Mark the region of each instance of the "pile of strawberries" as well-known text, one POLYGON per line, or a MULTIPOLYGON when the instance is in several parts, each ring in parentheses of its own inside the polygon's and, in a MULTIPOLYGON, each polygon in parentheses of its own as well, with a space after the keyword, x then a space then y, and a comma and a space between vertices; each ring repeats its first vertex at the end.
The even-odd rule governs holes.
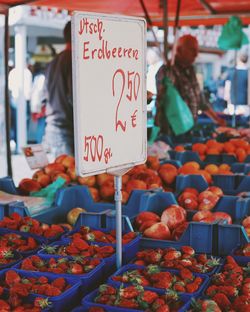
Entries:
POLYGON ((183 246, 178 250, 172 247, 167 248, 163 249, 159 248, 155 249, 147 249, 137 252, 136 257, 134 264, 141 265, 157 265, 164 268, 170 268, 179 269, 188 268, 190 271, 198 273, 204 273, 211 272, 216 266, 220 265, 220 259, 218 258, 210 257, 203 253, 199 254, 195 254, 195 250, 189 246, 183 246))
POLYGON ((11 295, 17 295, 21 297, 26 297, 31 293, 35 294, 44 295, 50 297, 59 296, 64 292, 72 286, 67 283, 65 279, 60 277, 50 282, 46 276, 34 277, 28 277, 22 276, 22 274, 17 272, 13 270, 8 270, 5 274, 4 279, 0 281, 2 287, 9 289, 11 295))
MULTIPOLYGON (((94 230, 87 226, 81 226, 79 230, 73 234, 68 237, 75 239, 77 238, 82 239, 88 241, 92 241, 105 243, 114 244, 116 243, 116 230, 112 230, 108 232, 104 232, 99 230, 94 230)), ((127 244, 137 237, 137 233, 135 232, 128 232, 122 236, 122 242, 124 245, 127 244)))
POLYGON ((188 293, 193 293, 198 291, 200 287, 204 280, 199 276, 194 275, 189 269, 185 268, 181 269, 177 274, 167 271, 162 271, 158 266, 154 265, 149 265, 149 266, 126 271, 121 275, 117 275, 112 277, 113 280, 118 282, 125 283, 131 283, 145 287, 149 287, 172 290, 177 292, 188 293))
POLYGON ((7 311, 16 312, 40 312, 44 309, 49 307, 50 303, 47 298, 40 298, 38 297, 33 300, 30 302, 24 297, 17 294, 12 293, 10 294, 4 294, 4 290, 1 286, 0 289, 0 303, 1 311, 4 312, 9 312, 7 311))
MULTIPOLYGON (((162 312, 177 311, 183 306, 183 302, 179 298, 176 292, 169 291, 164 295, 160 295, 154 291, 146 290, 142 287, 134 286, 125 287, 121 287, 117 289, 107 284, 99 285, 99 291, 98 295, 95 299, 95 302, 109 306, 113 306, 125 308, 129 309, 133 309, 142 310, 148 312, 162 312)), ((104 310, 98 310, 98 308, 94 308, 88 311, 91 312, 100 312, 104 310)), ((108 312, 108 306, 107 309, 108 312)))
POLYGON ((69 274, 80 275, 85 274, 93 270, 97 266, 102 262, 98 258, 92 259, 84 259, 80 257, 76 258, 72 260, 65 258, 58 258, 60 259, 51 258, 47 260, 43 259, 36 255, 30 257, 23 260, 21 264, 20 269, 30 271, 49 272, 57 274, 69 274))
POLYGON ((250 243, 247 243, 247 244, 241 247, 236 250, 235 250, 234 254, 238 256, 243 256, 250 257, 250 243))
POLYGON ((9 229, 16 230, 23 232, 28 232, 36 235, 45 237, 46 238, 52 238, 57 237, 63 234, 65 230, 62 226, 54 224, 50 225, 43 223, 41 223, 37 220, 28 216, 24 217, 21 216, 17 213, 12 213, 10 217, 4 217, 0 222, 0 227, 9 229))
POLYGON ((17 250, 19 252, 26 252, 34 250, 38 248, 39 244, 33 237, 27 237, 27 238, 15 233, 6 233, 8 234, 1 235, 0 238, 0 252, 3 248, 8 247, 9 247, 13 250, 17 250))
POLYGON ((88 257, 92 257, 101 259, 106 258, 112 256, 115 252, 115 251, 114 247, 110 245, 106 246, 92 245, 89 244, 85 241, 79 238, 73 238, 72 241, 67 244, 66 241, 64 245, 59 245, 47 246, 43 247, 43 253, 55 255, 66 256, 79 256, 83 258, 88 257))
POLYGON ((222 311, 232 311, 243 312, 250 311, 250 271, 249 262, 247 267, 242 267, 237 264, 233 257, 227 255, 226 259, 226 263, 223 268, 222 272, 217 274, 212 277, 212 281, 210 285, 206 291, 206 295, 216 302, 222 311))

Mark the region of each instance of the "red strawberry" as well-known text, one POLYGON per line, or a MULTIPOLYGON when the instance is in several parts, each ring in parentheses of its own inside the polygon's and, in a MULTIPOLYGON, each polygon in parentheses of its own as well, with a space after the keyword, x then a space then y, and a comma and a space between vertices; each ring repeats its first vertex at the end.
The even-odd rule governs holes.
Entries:
POLYGON ((192 281, 194 278, 193 274, 192 273, 189 269, 184 268, 184 270, 183 268, 180 272, 180 275, 183 280, 188 280, 192 281))
POLYGON ((164 260, 175 260, 181 258, 181 252, 176 250, 170 250, 172 251, 168 251, 164 256, 164 260))
POLYGON ((59 278, 55 279, 54 281, 52 281, 51 285, 55 287, 56 287, 62 291, 65 287, 66 286, 66 282, 64 278, 59 278))
POLYGON ((10 286, 14 284, 19 283, 21 281, 21 277, 16 272, 12 270, 8 270, 5 274, 5 281, 8 286, 10 286))
POLYGON ((139 304, 135 301, 137 300, 133 299, 120 298, 117 302, 116 300, 116 305, 119 307, 130 308, 130 309, 134 309, 139 307, 139 304))
POLYGON ((198 291, 199 287, 199 285, 197 283, 193 282, 194 283, 190 283, 186 285, 186 289, 188 293, 193 293, 197 291, 198 291))
POLYGON ((81 239, 75 239, 72 241, 72 245, 74 245, 78 250, 83 251, 88 249, 89 248, 89 244, 85 241, 81 239))
POLYGON ((230 308, 231 304, 230 300, 229 300, 225 294, 221 293, 217 293, 213 298, 214 301, 218 304, 221 309, 225 309, 223 308, 226 307, 230 308))
POLYGON ((158 252, 154 250, 150 251, 150 252, 146 254, 144 259, 147 263, 152 264, 156 264, 160 262, 162 257, 162 253, 158 252))
POLYGON ((122 288, 121 288, 119 292, 120 298, 127 299, 131 299, 135 298, 139 295, 141 291, 139 290, 138 286, 128 286, 130 287, 122 288))
POLYGON ((181 250, 183 254, 188 254, 192 256, 196 255, 195 254, 195 250, 190 246, 183 246, 182 245, 181 250))
POLYGON ((145 302, 149 304, 151 304, 158 298, 158 294, 152 291, 146 290, 145 290, 140 294, 139 299, 139 300, 145 302))
POLYGON ((69 268, 68 273, 77 274, 83 274, 84 272, 83 273, 83 268, 80 264, 76 263, 72 263, 74 264, 71 264, 70 269, 69 268))

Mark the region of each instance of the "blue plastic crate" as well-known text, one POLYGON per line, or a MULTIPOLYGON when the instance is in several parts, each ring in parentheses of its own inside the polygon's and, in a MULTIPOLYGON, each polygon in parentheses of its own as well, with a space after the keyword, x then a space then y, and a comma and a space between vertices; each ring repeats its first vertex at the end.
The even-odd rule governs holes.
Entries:
MULTIPOLYGON (((77 311, 80 311, 87 312, 89 308, 94 307, 99 307, 103 308, 106 312, 140 312, 144 310, 133 309, 129 309, 112 306, 101 304, 95 303, 94 299, 96 298, 99 293, 98 289, 95 290, 83 298, 82 303, 82 309, 77 311)), ((180 298, 184 304, 178 311, 179 312, 186 312, 190 304, 190 296, 181 295, 180 298)))
MULTIPOLYGON (((58 191, 55 198, 55 204, 51 207, 33 215, 36 219, 42 222, 49 223, 64 223, 66 220, 66 215, 72 208, 79 207, 86 209, 88 213, 97 214, 110 210, 115 210, 115 204, 113 203, 95 202, 93 199, 88 187, 86 186, 75 185, 63 188, 58 191)), ((131 214, 135 215, 140 206, 140 200, 141 196, 146 192, 142 190, 133 190, 128 200, 127 204, 122 206, 123 214, 130 216, 131 214)), ((11 205, 9 213, 13 212, 17 212, 22 215, 28 215, 28 211, 23 203, 15 203, 11 205)), ((102 224, 94 226, 101 227, 105 227, 105 225, 102 224)))
MULTIPOLYGON (((37 297, 36 295, 29 295, 29 296, 22 298, 21 299, 21 303, 29 303, 29 304, 34 302, 37 297)), ((0 299, 7 300, 8 300, 9 296, 9 291, 5 290, 4 291, 0 297, 0 299)), ((51 312, 51 309, 49 308, 44 308, 46 309, 41 309, 41 312, 51 312)), ((13 311, 12 309, 11 311, 13 311)))
MULTIPOLYGON (((51 276, 51 278, 56 278, 61 277, 66 278, 70 278, 81 282, 81 289, 82 293, 87 293, 89 292, 98 286, 103 280, 103 272, 105 272, 105 262, 101 260, 100 264, 97 265, 94 269, 87 273, 78 275, 63 273, 65 274, 57 274, 49 272, 31 271, 41 276, 42 276, 45 272, 47 276, 51 276)), ((46 261, 48 261, 48 259, 53 258, 57 261, 57 258, 52 256, 50 257, 39 255, 40 258, 46 261)), ((26 271, 21 269, 21 264, 20 262, 13 267, 19 270, 23 272, 28 272, 26 271)), ((72 259, 74 259, 70 257, 66 258, 72 259)))
MULTIPOLYGON (((138 269, 144 269, 148 268, 145 266, 141 266, 133 264, 128 264, 115 272, 112 276, 109 277, 108 282, 108 283, 112 285, 116 285, 117 288, 123 284, 121 282, 115 281, 111 277, 122 275, 126 272, 131 271, 138 269)), ((200 277, 204 280, 203 281, 199 288, 196 292, 190 293, 179 293, 185 295, 192 297, 198 297, 202 292, 208 283, 209 281, 209 277, 205 274, 192 273, 196 277, 200 277)), ((164 294, 166 293, 166 289, 156 288, 148 286, 144 286, 145 289, 164 294)), ((170 272, 170 273, 175 275, 179 275, 180 271, 175 269, 168 269, 160 268, 161 272, 170 272)), ((131 285, 131 283, 123 283, 126 287, 126 285, 131 285)))
POLYGON ((12 178, 10 177, 2 177, 4 178, 0 178, 0 190, 5 192, 8 193, 18 195, 18 191, 16 187, 12 178))
MULTIPOLYGON (((28 233, 24 232, 18 232, 18 233, 14 231, 8 229, 2 228, 0 228, 0 236, 7 234, 11 234, 11 233, 19 235, 23 238, 25 239, 29 239, 27 238, 32 236, 28 233)), ((24 257, 26 257, 28 256, 36 253, 40 248, 40 246, 45 242, 42 240, 37 238, 35 239, 38 245, 38 246, 36 249, 29 251, 18 252, 24 257)))
POLYGON ((224 194, 231 195, 236 195, 242 192, 249 192, 250 190, 250 176, 240 175, 213 175, 213 183, 214 185, 219 187, 223 190, 224 194))
POLYGON ((215 254, 219 256, 225 256, 230 254, 233 249, 240 245, 243 245, 250 242, 250 240, 243 226, 235 224, 231 225, 225 224, 220 223, 216 225, 216 235, 217 239, 214 241, 217 246, 215 246, 215 254))
MULTIPOLYGON (((103 273, 106 277, 107 276, 115 270, 116 259, 116 255, 115 253, 109 257, 105 258, 102 259, 105 265, 105 267, 103 267, 103 273)), ((70 256, 64 256, 57 254, 47 254, 42 248, 38 253, 38 255, 48 259, 52 257, 56 259, 63 258, 70 258, 70 256)), ((60 241, 54 242, 48 246, 55 246, 53 247, 60 246, 67 246, 70 242, 72 240, 64 238, 66 239, 60 241)), ((107 244, 99 243, 94 242, 96 243, 89 242, 89 246, 90 245, 107 246, 107 244)), ((124 251, 123 249, 123 253, 124 255, 124 251)))
POLYGON ((199 175, 178 175, 176 179, 176 194, 180 194, 182 192, 187 188, 191 187, 195 188, 199 192, 205 191, 209 186, 203 176, 199 175))
MULTIPOLYGON (((78 227, 81 225, 85 225, 96 228, 100 228, 115 229, 116 227, 116 211, 114 210, 106 210, 104 211, 99 213, 89 212, 84 212, 79 215, 77 220, 75 226, 78 227)), ((133 231, 133 228, 130 221, 129 217, 123 214, 122 219, 122 227, 123 231, 133 231)))
MULTIPOLYGON (((52 297, 48 297, 52 305, 49 307, 55 312, 57 312, 70 311, 68 310, 75 306, 75 302, 79 301, 80 291, 80 284, 77 280, 69 278, 65 278, 65 279, 67 283, 68 284, 72 286, 61 294, 62 295, 52 297)), ((37 273, 25 271, 21 271, 14 269, 21 277, 22 278, 38 278, 42 275, 37 274, 37 273)), ((43 276, 47 277, 50 283, 58 277, 52 277, 44 272, 43 276)), ((0 280, 4 280, 5 276, 5 275, 8 270, 3 270, 5 271, 0 272, 0 280)), ((38 294, 32 294, 36 297, 41 297, 45 298, 46 296, 38 294)))
POLYGON ((179 244, 187 245, 191 246, 199 253, 215 254, 213 240, 214 242, 214 233, 216 224, 212 224, 199 222, 190 222, 186 230, 178 241, 164 240, 158 240, 142 237, 141 242, 141 246, 148 248, 152 248, 153 245, 155 249, 161 246, 171 247, 172 245, 179 244))
MULTIPOLYGON (((137 235, 137 236, 127 244, 123 245, 123 261, 124 263, 128 263, 130 260, 134 258, 139 248, 139 244, 141 236, 138 232, 137 235)), ((70 236, 79 231, 80 227, 78 226, 79 227, 74 227, 74 229, 70 232, 66 234, 63 238, 70 238, 70 236)), ((91 230, 97 230, 101 231, 105 233, 109 233, 109 231, 108 229, 100 228, 91 228, 91 230)), ((116 244, 115 243, 113 244, 109 243, 105 243, 105 244, 114 246, 115 248, 116 244)), ((98 243, 99 242, 93 241, 91 242, 96 243, 98 243)), ((127 232, 123 232, 124 235, 127 232)))
MULTIPOLYGON (((174 248, 178 250, 181 250, 181 247, 185 245, 181 244, 172 244, 168 246, 165 245, 167 245, 166 243, 162 246, 162 248, 160 244, 157 244, 157 248, 153 247, 146 247, 148 248, 143 247, 143 244, 140 244, 139 247, 139 251, 142 251, 148 249, 158 249, 156 248, 164 249, 170 247, 174 248)), ((214 267, 211 271, 204 273, 201 274, 207 274, 205 275, 211 276, 219 271, 221 266, 224 262, 224 259, 219 257, 215 257, 220 260, 220 264, 219 265, 214 267)), ((131 261, 132 265, 137 259, 136 257, 131 261)), ((208 258, 211 258, 212 255, 211 254, 207 254, 208 258)), ((197 256, 200 254, 195 251, 195 256, 197 256)), ((169 269, 173 269, 175 268, 171 268, 169 269)))

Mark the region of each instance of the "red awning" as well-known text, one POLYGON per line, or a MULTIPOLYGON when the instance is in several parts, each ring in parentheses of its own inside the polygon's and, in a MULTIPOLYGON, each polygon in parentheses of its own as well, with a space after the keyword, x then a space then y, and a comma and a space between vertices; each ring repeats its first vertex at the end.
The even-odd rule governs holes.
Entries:
MULTIPOLYGON (((182 0, 180 14, 180 25, 213 25, 224 24, 231 15, 239 15, 245 24, 250 24, 250 0, 182 0)), ((0 5, 5 5, 12 6, 20 4, 28 4, 32 5, 54 7, 71 11, 77 10, 82 11, 97 12, 128 15, 139 16, 144 16, 144 12, 141 5, 140 0, 125 0, 121 1, 113 0, 0 0, 0 5)), ((160 26, 162 25, 163 7, 163 0, 144 0, 144 2, 150 17, 154 25, 160 26)), ((176 10, 177 0, 168 0, 168 8, 170 24, 174 21, 176 10)))

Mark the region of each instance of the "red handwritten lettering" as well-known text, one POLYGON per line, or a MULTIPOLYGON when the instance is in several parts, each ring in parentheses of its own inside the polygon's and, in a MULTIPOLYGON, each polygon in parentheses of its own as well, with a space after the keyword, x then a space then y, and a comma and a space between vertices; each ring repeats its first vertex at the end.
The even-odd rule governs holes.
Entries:
POLYGON ((86 47, 89 45, 89 41, 87 41, 83 43, 83 59, 89 59, 89 55, 87 55, 87 52, 90 50, 86 47))
POLYGON ((118 126, 120 126, 123 132, 124 131, 125 133, 126 129, 126 121, 122 122, 119 118, 118 120, 118 112, 121 101, 123 95, 125 84, 125 75, 123 70, 122 69, 118 69, 114 74, 112 80, 112 93, 114 97, 115 95, 115 78, 119 73, 122 79, 121 84, 121 88, 120 97, 119 97, 116 109, 115 120, 115 130, 117 133, 118 129, 118 126))
POLYGON ((94 162, 98 161, 99 162, 103 161, 107 164, 109 160, 112 156, 111 148, 106 146, 104 150, 104 139, 103 137, 100 133, 98 136, 92 135, 94 136, 85 136, 84 139, 84 154, 83 159, 87 162, 91 161, 94 162))
POLYGON ((98 33, 98 39, 101 40, 103 39, 102 34, 105 30, 103 27, 103 22, 98 19, 97 18, 96 22, 89 22, 88 18, 84 18, 80 20, 78 33, 81 35, 85 32, 87 34, 89 33, 90 35, 98 33))
POLYGON ((137 123, 136 125, 136 120, 137 116, 136 115, 138 111, 137 108, 131 116, 131 121, 133 129, 135 126, 136 128, 137 123))

